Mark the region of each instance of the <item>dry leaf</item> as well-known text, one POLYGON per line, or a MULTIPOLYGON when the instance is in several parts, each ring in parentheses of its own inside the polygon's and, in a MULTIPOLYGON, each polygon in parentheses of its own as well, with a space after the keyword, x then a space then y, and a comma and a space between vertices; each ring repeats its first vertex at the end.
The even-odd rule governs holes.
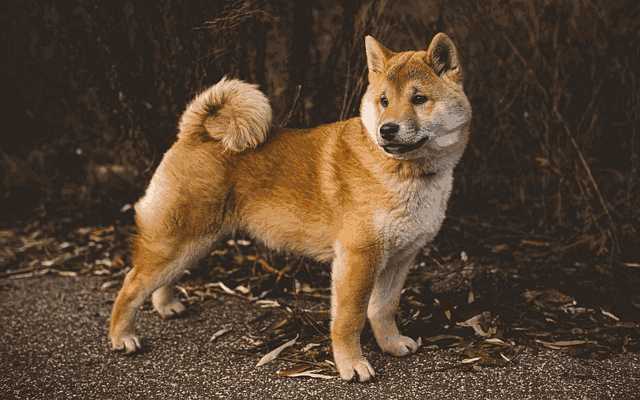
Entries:
POLYGON ((276 359, 281 352, 287 348, 293 346, 296 342, 298 338, 297 334, 295 338, 285 343, 271 351, 261 358, 256 365, 256 367, 262 366, 276 359))
POLYGON ((217 282, 217 285, 225 292, 229 294, 235 295, 236 293, 236 292, 228 287, 222 282, 217 282))
POLYGON ((307 344, 302 350, 302 352, 306 352, 313 348, 320 346, 321 346, 320 344, 316 343, 309 343, 311 344, 307 344))
POLYGON ((430 343, 432 343, 444 340, 451 340, 462 341, 463 339, 462 337, 454 335, 449 335, 444 334, 440 335, 437 335, 429 337, 426 337, 424 340, 430 343))
POLYGON ((550 243, 543 241, 536 240, 532 240, 524 239, 525 240, 521 240, 521 244, 526 245, 528 245, 534 247, 549 247, 550 245, 550 243))
POLYGON ((269 308, 280 307, 280 303, 278 301, 272 300, 260 300, 256 301, 256 305, 257 304, 264 308, 269 308))
POLYGON ((61 270, 59 271, 55 271, 57 275, 65 277, 76 277, 78 276, 77 272, 73 271, 69 271, 61 270))
POLYGON ((502 345, 508 345, 507 343, 502 340, 498 338, 489 338, 484 340, 487 343, 502 345))
POLYGON ((523 294, 524 299, 529 303, 533 303, 541 307, 551 309, 569 305, 575 305, 575 299, 563 293, 556 289, 547 289, 545 290, 526 290, 523 294))
POLYGON ((501 253, 507 251, 509 248, 510 247, 506 244, 500 244, 493 246, 492 251, 492 252, 497 253, 501 253))
POLYGON ((536 343, 537 342, 548 348, 556 350, 560 350, 568 347, 577 346, 589 343, 588 341, 584 340, 572 340, 562 341, 548 342, 536 339, 536 343))
POLYGON ((302 366, 298 366, 291 368, 277 371, 277 375, 283 377, 307 377, 323 379, 333 379, 336 377, 328 375, 318 373, 323 371, 319 369, 315 369, 311 370, 312 366, 308 365, 304 365, 302 366))
POLYGON ((240 293, 245 295, 250 293, 250 291, 248 287, 241 285, 237 285, 234 290, 240 292, 240 293))
POLYGON ((465 321, 457 323, 458 326, 471 327, 478 336, 487 337, 491 335, 491 332, 487 332, 482 326, 482 323, 487 321, 488 317, 487 313, 481 313, 465 321))
POLYGON ((220 337, 224 335, 232 330, 231 328, 222 328, 214 333, 209 340, 209 342, 212 342, 220 337))
POLYGON ((620 318, 613 314, 607 311, 603 310, 601 310, 601 313, 606 316, 616 321, 616 322, 620 321, 620 318))
POLYGON ((100 286, 100 290, 102 290, 103 291, 113 287, 119 284, 121 282, 118 280, 112 280, 105 282, 100 286))
POLYGON ((312 371, 307 371, 299 373, 287 375, 283 375, 289 377, 308 377, 320 379, 333 379, 336 377, 328 375, 320 374, 321 370, 310 370, 312 371))

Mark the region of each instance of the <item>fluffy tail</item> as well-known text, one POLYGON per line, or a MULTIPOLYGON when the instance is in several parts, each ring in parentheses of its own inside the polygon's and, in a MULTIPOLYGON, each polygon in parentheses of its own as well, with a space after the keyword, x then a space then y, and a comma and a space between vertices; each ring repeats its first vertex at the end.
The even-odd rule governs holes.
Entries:
POLYGON ((181 118, 179 125, 180 136, 184 136, 208 134, 213 138, 222 142, 225 149, 235 152, 240 152, 248 148, 254 148, 266 140, 269 131, 271 127, 272 111, 270 104, 264 93, 259 90, 257 86, 238 80, 224 78, 217 83, 196 96, 187 107, 181 118))

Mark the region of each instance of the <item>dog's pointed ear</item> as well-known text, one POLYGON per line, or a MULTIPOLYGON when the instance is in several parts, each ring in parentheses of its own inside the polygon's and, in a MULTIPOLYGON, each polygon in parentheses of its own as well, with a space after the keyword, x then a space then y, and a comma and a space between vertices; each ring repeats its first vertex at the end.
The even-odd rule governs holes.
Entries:
POLYGON ((386 60, 392 56, 393 52, 388 49, 371 36, 367 35, 365 38, 365 44, 367 61, 369 72, 376 72, 378 73, 383 71, 386 60))
POLYGON ((463 78, 463 74, 457 49, 452 40, 445 33, 438 33, 433 39, 428 48, 426 60, 427 64, 431 66, 436 74, 457 84, 462 86, 463 78))

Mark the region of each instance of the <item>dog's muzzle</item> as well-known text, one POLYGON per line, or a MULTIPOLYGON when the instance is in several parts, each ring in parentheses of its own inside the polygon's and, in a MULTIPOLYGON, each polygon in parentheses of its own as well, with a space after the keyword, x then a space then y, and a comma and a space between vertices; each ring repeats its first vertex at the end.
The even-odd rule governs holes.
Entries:
POLYGON ((423 145, 430 140, 430 136, 428 135, 423 138, 411 144, 392 143, 383 145, 382 146, 385 152, 392 154, 403 154, 419 148, 423 145))

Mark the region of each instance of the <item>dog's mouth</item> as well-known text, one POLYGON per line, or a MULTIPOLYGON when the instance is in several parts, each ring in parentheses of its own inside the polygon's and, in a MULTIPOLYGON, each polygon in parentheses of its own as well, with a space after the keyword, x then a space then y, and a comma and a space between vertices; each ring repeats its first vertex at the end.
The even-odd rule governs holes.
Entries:
POLYGON ((412 144, 389 144, 381 146, 385 152, 392 154, 403 154, 419 148, 425 143, 429 140, 429 136, 425 136, 425 137, 416 142, 412 144))

